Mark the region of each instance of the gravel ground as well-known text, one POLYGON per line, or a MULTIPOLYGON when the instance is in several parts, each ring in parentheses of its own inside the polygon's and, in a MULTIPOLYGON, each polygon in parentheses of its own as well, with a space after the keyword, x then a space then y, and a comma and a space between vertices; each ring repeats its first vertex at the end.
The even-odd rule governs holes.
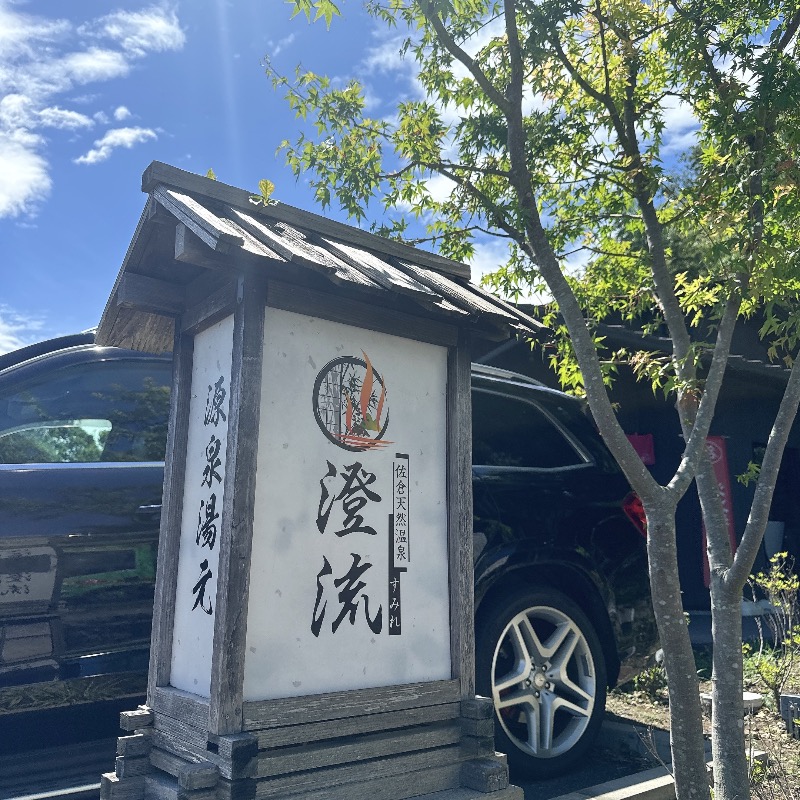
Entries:
MULTIPOLYGON (((637 757, 621 755, 618 751, 597 746, 593 749, 581 768, 563 776, 539 781, 515 781, 513 773, 510 780, 524 789, 525 800, 550 800, 565 794, 583 789, 633 774, 642 770, 649 769, 655 765, 653 761, 637 757)), ((603 739, 603 731, 598 738, 603 739)))

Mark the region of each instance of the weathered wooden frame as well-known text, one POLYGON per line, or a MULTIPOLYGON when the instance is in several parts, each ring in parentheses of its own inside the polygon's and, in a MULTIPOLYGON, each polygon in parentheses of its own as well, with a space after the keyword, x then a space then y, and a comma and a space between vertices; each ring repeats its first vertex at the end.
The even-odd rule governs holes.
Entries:
POLYGON ((336 720, 402 709, 452 704, 474 695, 474 630, 472 584, 471 493, 470 371, 469 344, 466 335, 450 324, 415 318, 403 312, 375 308, 359 300, 337 298, 335 305, 323 293, 277 280, 262 280, 247 273, 232 277, 203 302, 186 309, 178 319, 173 384, 174 402, 170 419, 166 463, 173 465, 166 474, 158 565, 174 564, 177 559, 186 455, 179 445, 186 437, 194 335, 233 312, 234 320, 232 379, 225 498, 220 537, 220 555, 210 702, 169 687, 176 580, 175 569, 159 568, 156 582, 157 614, 154 619, 148 703, 155 709, 166 706, 198 718, 207 708, 209 731, 218 735, 291 725, 293 719, 336 724, 336 720), (452 680, 246 703, 242 701, 245 625, 237 604, 248 594, 249 556, 252 543, 253 507, 258 422, 265 315, 272 307, 448 347, 447 402, 447 456, 450 640, 452 680), (241 508, 251 509, 249 514, 238 515, 241 508))

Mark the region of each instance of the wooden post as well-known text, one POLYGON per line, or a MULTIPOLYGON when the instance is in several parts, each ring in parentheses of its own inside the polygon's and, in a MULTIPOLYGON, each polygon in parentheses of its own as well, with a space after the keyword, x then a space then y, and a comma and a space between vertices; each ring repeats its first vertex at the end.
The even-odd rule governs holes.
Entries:
POLYGON ((448 423, 448 533, 450 560, 451 650, 453 657, 453 677, 460 681, 462 699, 473 698, 475 693, 473 568, 472 545, 472 471, 470 373, 470 350, 468 335, 462 331, 457 347, 448 349, 447 415, 448 423))
POLYGON ((157 563, 162 566, 157 570, 148 682, 148 702, 152 707, 156 688, 169 685, 177 576, 176 571, 165 566, 177 563, 180 543, 180 522, 183 510, 183 491, 186 459, 180 455, 187 439, 189 415, 188 411, 191 386, 193 346, 194 338, 176 331, 173 366, 173 380, 165 462, 165 470, 157 563))
POLYGON ((225 493, 228 503, 228 513, 223 516, 220 534, 219 580, 217 593, 211 685, 210 732, 214 734, 239 733, 242 728, 242 699, 247 625, 246 600, 248 594, 258 440, 254 433, 259 429, 265 298, 264 282, 242 275, 237 282, 237 302, 234 317, 231 394, 225 493))

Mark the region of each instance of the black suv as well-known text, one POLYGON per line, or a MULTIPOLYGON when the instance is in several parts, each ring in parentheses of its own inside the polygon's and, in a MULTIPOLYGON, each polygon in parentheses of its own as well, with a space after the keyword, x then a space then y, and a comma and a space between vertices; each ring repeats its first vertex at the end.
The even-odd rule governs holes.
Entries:
MULTIPOLYGON (((171 375, 170 357, 94 346, 92 332, 32 346, 0 358, 0 715, 142 694, 146 675, 171 375)), ((588 748, 602 718, 607 688, 640 667, 655 649, 655 629, 651 610, 641 507, 576 399, 510 372, 477 365, 473 369, 473 460, 477 686, 480 693, 495 698, 499 747, 519 769, 539 776, 561 771, 588 748)))

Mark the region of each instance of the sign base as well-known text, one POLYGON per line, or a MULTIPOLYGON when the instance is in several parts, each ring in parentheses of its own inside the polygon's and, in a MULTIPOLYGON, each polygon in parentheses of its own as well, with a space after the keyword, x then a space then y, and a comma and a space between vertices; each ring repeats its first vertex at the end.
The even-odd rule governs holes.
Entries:
POLYGON ((115 772, 102 775, 100 800, 255 800, 260 797, 281 800, 460 800, 523 800, 523 790, 509 784, 507 757, 494 751, 492 703, 487 698, 477 698, 460 703, 460 715, 447 722, 412 726, 416 749, 408 751, 407 732, 384 731, 367 736, 343 736, 327 743, 304 743, 293 746, 259 748, 258 732, 206 737, 191 725, 145 707, 121 714, 120 725, 129 734, 119 738, 115 772))

